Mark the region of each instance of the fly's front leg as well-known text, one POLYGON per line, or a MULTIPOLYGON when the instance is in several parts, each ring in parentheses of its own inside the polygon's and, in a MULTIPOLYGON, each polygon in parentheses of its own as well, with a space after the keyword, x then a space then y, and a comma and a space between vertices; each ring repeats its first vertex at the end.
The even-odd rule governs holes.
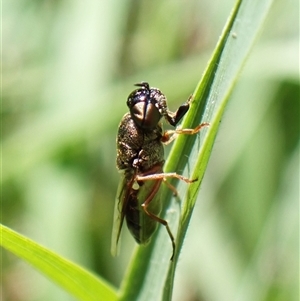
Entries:
POLYGON ((186 102, 179 107, 176 112, 167 111, 167 112, 165 115, 166 120, 173 126, 175 127, 178 123, 183 117, 187 112, 189 110, 190 104, 192 100, 192 95, 191 95, 186 102))
POLYGON ((167 145, 177 138, 176 137, 180 134, 193 135, 199 132, 200 132, 201 129, 206 126, 209 126, 209 123, 205 122, 203 123, 202 123, 195 128, 193 129, 184 129, 178 128, 174 130, 171 130, 165 131, 161 139, 162 143, 163 143, 166 145, 167 145))

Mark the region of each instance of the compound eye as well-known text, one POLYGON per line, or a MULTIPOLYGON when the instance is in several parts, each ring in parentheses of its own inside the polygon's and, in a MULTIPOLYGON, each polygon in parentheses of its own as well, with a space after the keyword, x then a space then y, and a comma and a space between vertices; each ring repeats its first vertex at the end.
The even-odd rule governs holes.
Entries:
POLYGON ((144 102, 146 103, 148 102, 149 92, 143 89, 139 89, 132 92, 128 97, 127 102, 127 106, 128 106, 130 110, 138 103, 140 102, 144 102))
POLYGON ((140 102, 136 104, 130 109, 130 110, 132 118, 137 125, 141 128, 148 130, 155 128, 160 120, 161 119, 161 115, 155 105, 150 102, 140 102))
POLYGON ((147 109, 147 103, 145 102, 138 102, 130 108, 130 111, 132 118, 135 122, 137 124, 140 126, 142 126, 144 122, 145 114, 145 113, 147 109))

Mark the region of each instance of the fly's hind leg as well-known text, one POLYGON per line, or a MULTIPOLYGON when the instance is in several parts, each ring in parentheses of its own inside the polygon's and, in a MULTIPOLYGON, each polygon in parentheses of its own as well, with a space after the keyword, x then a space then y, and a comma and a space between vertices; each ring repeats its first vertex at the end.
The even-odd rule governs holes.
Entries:
POLYGON ((170 260, 172 261, 174 257, 175 251, 175 240, 167 221, 159 217, 148 210, 149 205, 158 191, 160 187, 162 180, 173 193, 174 196, 178 196, 178 192, 174 186, 167 182, 166 178, 176 178, 183 181, 187 183, 192 183, 198 180, 194 179, 191 180, 183 176, 176 173, 156 173, 150 174, 150 172, 156 172, 161 169, 161 166, 156 166, 146 174, 142 175, 137 175, 135 179, 137 181, 157 181, 151 192, 148 196, 144 203, 141 205, 145 213, 151 218, 161 224, 165 226, 169 236, 172 244, 173 252, 170 260))
POLYGON ((164 178, 163 181, 166 186, 173 192, 173 196, 176 197, 178 197, 178 192, 176 188, 165 179, 167 178, 164 178))
POLYGON ((159 217, 148 210, 148 207, 159 188, 160 187, 161 181, 157 181, 157 182, 154 188, 150 194, 147 198, 145 202, 141 205, 145 213, 151 218, 164 226, 165 226, 166 229, 170 238, 172 245, 172 249, 173 249, 171 258, 170 259, 172 262, 174 257, 175 251, 175 240, 168 223, 167 221, 159 217))
POLYGON ((172 249, 173 249, 171 258, 170 259, 172 262, 175 254, 175 240, 168 223, 167 221, 155 215, 149 211, 148 212, 147 206, 148 208, 149 203, 144 202, 142 205, 144 212, 150 217, 154 220, 161 224, 165 226, 171 241, 172 245, 172 249))

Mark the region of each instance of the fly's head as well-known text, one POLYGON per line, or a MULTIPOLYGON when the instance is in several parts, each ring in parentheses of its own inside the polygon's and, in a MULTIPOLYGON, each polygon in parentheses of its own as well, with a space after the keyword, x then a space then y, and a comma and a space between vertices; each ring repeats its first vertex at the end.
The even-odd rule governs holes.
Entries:
POLYGON ((149 84, 145 82, 142 82, 134 85, 140 87, 132 92, 129 96, 127 100, 127 105, 129 108, 131 116, 134 121, 137 125, 139 127, 146 130, 151 130, 155 128, 164 114, 167 109, 166 98, 162 92, 158 89, 154 88, 150 88, 149 84))
POLYGON ((174 113, 168 110, 166 98, 164 94, 160 90, 156 88, 150 87, 147 82, 142 82, 134 85, 140 88, 133 91, 128 97, 127 101, 127 105, 129 108, 131 116, 134 122, 141 128, 145 130, 151 130, 155 128, 158 124, 161 118, 164 117, 171 125, 176 126, 177 124, 186 113, 189 108, 189 101, 180 106, 176 112, 174 113))

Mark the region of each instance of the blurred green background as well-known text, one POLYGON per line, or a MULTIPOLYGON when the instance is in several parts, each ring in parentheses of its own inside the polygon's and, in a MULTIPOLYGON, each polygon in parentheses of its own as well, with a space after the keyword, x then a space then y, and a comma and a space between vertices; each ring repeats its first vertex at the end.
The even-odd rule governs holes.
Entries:
MULTIPOLYGON (((220 35, 234 2, 217 0, 163 1, 113 1, 79 0, 33 1, 3 1, 2 33, 2 223, 102 276, 118 288, 135 244, 126 229, 123 234, 121 253, 117 259, 110 256, 110 243, 115 195, 119 178, 115 165, 115 137, 119 121, 127 110, 125 101, 135 82, 145 80, 165 93, 172 111, 186 99, 196 86, 220 35)), ((174 300, 192 301, 225 300, 277 301, 298 300, 299 294, 299 3, 295 0, 276 0, 273 5, 263 31, 254 47, 231 99, 219 132, 183 249, 175 280, 174 300)), ((2 295, 4 301, 74 300, 68 294, 11 254, 4 251, 2 261, 2 295)))

